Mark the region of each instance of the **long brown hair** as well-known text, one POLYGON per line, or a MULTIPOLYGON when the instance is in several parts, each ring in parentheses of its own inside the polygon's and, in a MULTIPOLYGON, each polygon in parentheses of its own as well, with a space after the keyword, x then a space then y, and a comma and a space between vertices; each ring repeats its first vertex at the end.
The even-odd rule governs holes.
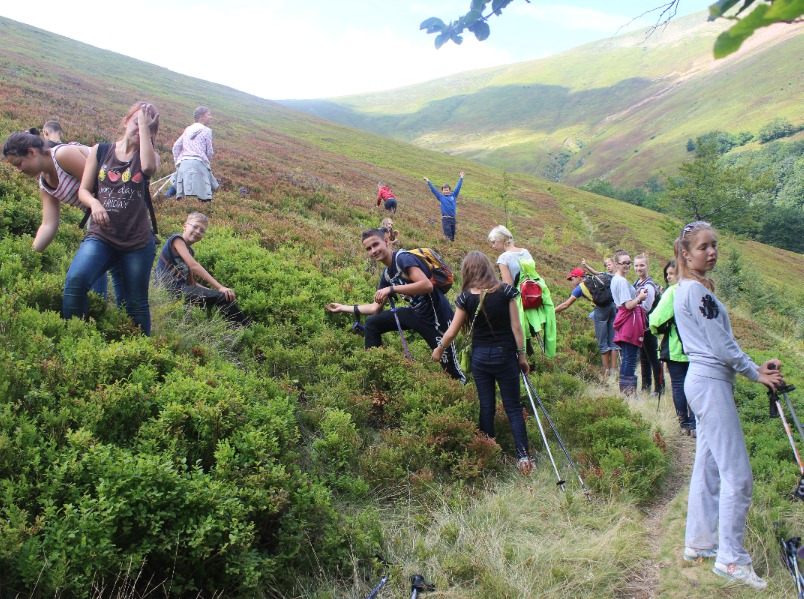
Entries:
POLYGON ((699 282, 713 292, 715 291, 715 282, 710 278, 689 268, 687 261, 683 254, 683 250, 690 254, 695 242, 695 239, 700 232, 707 230, 714 232, 713 228, 710 224, 703 221, 696 221, 685 226, 674 244, 674 248, 677 265, 678 279, 684 278, 694 280, 699 282))
POLYGON ((466 291, 473 287, 479 289, 483 289, 491 293, 496 292, 501 283, 497 277, 492 263, 486 255, 479 251, 473 250, 466 255, 461 264, 462 283, 461 292, 466 291))

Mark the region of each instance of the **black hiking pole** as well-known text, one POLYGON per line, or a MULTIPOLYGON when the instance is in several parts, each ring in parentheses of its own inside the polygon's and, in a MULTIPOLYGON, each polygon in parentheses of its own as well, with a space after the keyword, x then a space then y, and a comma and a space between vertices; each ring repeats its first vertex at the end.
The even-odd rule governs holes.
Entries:
POLYGON ((382 588, 383 588, 390 578, 390 568, 391 564, 385 560, 382 556, 376 554, 375 558, 379 561, 385 566, 386 570, 378 584, 372 588, 369 594, 365 599, 375 599, 382 588))
POLYGON ((401 324, 397 314, 396 313, 396 308, 393 299, 389 296, 389 300, 391 307, 391 312, 393 313, 398 329, 402 342, 405 354, 408 360, 412 362, 414 361, 411 356, 409 352, 405 337, 404 336, 401 324))
POLYGON ((557 429, 541 399, 529 379, 523 374, 526 386, 529 390, 529 397, 531 391, 536 398, 542 411, 554 434, 571 467, 575 473, 588 500, 591 501, 591 495, 582 478, 576 466, 557 429))
POLYGON ((798 560, 798 556, 800 549, 800 537, 793 537, 786 541, 780 537, 780 542, 782 549, 784 562, 787 569, 794 579, 796 585, 797 595, 798 599, 804 599, 804 578, 799 567, 798 560))
POLYGON ((416 599, 421 592, 435 591, 435 585, 426 581, 421 575, 416 574, 416 575, 411 576, 410 580, 411 584, 411 599, 416 599))
POLYGON ((526 375, 521 371, 521 375, 525 383, 526 389, 538 427, 550 460, 558 480, 556 484, 560 487, 562 491, 566 491, 564 486, 566 481, 562 479, 553 456, 536 407, 526 375))

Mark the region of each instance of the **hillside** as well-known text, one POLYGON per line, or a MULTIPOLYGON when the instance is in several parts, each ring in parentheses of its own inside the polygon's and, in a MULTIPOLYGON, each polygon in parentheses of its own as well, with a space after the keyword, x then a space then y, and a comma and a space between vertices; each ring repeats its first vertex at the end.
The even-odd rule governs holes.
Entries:
MULTIPOLYGON (((198 261, 238 293, 238 303, 256 324, 248 330, 229 330, 222 322, 152 289, 153 337, 137 335, 124 314, 95 297, 88 322, 59 318, 65 272, 82 238, 79 210, 64 209, 58 236, 43 255, 29 249, 42 212, 35 181, 2 162, 0 173, 0 596, 365 597, 383 570, 371 557, 379 552, 394 563, 388 596, 403 596, 411 573, 434 579, 442 597, 623 596, 653 551, 644 524, 680 443, 670 401, 621 402, 613 386, 599 380, 598 356, 586 305, 565 312, 558 321, 558 358, 535 357, 534 382, 566 440, 594 499, 587 503, 573 478, 560 493, 533 418, 527 430, 539 467, 529 480, 514 474, 511 439, 503 412, 497 413, 497 444, 477 432, 476 390, 445 377, 420 338, 407 337, 415 363, 406 362, 398 336, 386 335, 387 348, 366 352, 349 319, 325 314, 327 301, 366 302, 375 288, 379 270, 360 246, 359 233, 385 216, 374 208, 377 180, 389 181, 401 203, 395 220, 405 246, 436 246, 455 269, 469 249, 488 250, 487 232, 505 218, 499 195, 508 195, 516 241, 531 250, 555 300, 569 295, 566 274, 584 258, 597 263, 619 246, 650 253, 656 279, 682 223, 648 210, 521 174, 512 174, 506 191, 500 170, 342 126, 221 86, 185 76, 0 18, 0 136, 57 118, 67 138, 91 143, 119 136, 119 120, 135 99, 153 102, 161 112, 159 177, 171 172, 171 147, 199 103, 212 107, 215 139, 214 172, 225 181, 211 204, 155 198, 161 239, 179 230, 188 212, 200 209, 210 216, 210 232, 195 248, 198 261), (467 174, 459 201, 456 243, 442 241, 437 206, 421 178, 454 182, 461 170, 467 174)), ((804 362, 804 262, 799 255, 723 236, 718 280, 730 298, 733 328, 755 360, 779 354, 797 385, 804 362)), ((757 491, 747 543, 779 593, 789 592, 790 579, 778 564, 771 518, 800 531, 804 511, 787 501, 796 467, 777 421, 769 421, 763 391, 743 381, 737 387, 756 464, 757 491)), ((657 594, 732 593, 703 569, 656 583, 657 594)), ((666 540, 675 555, 681 535, 666 540)))
POLYGON ((685 141, 718 128, 735 133, 757 130, 775 117, 786 117, 797 123, 802 119, 801 101, 804 85, 796 74, 802 70, 804 58, 804 25, 774 27, 759 31, 736 55, 716 62, 711 58, 713 41, 725 23, 707 23, 705 11, 675 20, 646 39, 646 31, 634 32, 588 44, 548 58, 459 74, 435 81, 384 92, 328 99, 284 101, 285 105, 344 124, 460 157, 474 159, 489 165, 573 185, 602 177, 618 185, 636 185, 661 170, 673 175, 673 167, 686 158, 685 141))

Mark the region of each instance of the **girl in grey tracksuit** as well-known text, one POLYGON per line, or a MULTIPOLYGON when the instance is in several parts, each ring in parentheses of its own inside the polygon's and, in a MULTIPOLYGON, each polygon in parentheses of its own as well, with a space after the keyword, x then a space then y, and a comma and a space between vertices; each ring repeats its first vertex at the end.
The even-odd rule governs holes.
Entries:
POLYGON ((715 573, 761 589, 766 583, 752 571, 751 558, 743 546, 744 529, 753 489, 753 479, 746 447, 734 400, 733 388, 736 372, 751 380, 773 386, 781 381, 777 359, 758 366, 742 351, 733 336, 729 318, 724 305, 713 295, 714 283, 705 275, 715 266, 717 259, 717 241, 713 229, 706 223, 691 223, 676 242, 676 253, 681 277, 673 303, 677 328, 690 364, 684 387, 688 402, 697 419, 698 429, 695 460, 690 484, 685 544, 685 557, 713 557, 716 549, 715 573), (776 367, 775 372, 767 368, 770 363, 776 367))

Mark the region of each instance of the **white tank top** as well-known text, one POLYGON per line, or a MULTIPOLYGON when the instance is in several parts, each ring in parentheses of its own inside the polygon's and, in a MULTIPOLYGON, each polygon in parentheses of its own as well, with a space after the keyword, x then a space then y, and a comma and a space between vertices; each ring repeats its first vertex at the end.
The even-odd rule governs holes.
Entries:
POLYGON ((68 144, 61 144, 51 148, 51 155, 58 179, 58 185, 55 189, 50 187, 41 175, 39 179, 39 187, 59 201, 66 204, 83 209, 84 207, 78 198, 78 190, 80 186, 80 180, 63 170, 57 160, 56 155, 58 150, 68 144))

